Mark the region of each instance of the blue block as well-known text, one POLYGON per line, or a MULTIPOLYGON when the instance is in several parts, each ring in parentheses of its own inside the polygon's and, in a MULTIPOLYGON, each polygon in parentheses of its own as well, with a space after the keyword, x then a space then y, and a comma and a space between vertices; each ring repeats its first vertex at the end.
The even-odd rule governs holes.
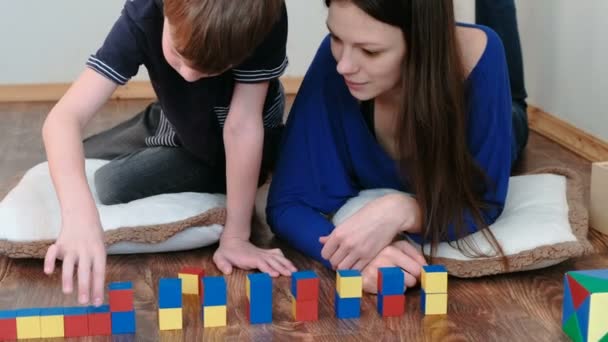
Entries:
POLYGON ((131 282, 114 282, 109 284, 109 289, 110 291, 115 290, 124 290, 133 289, 133 287, 131 282))
POLYGON ((250 320, 251 324, 261 324, 272 323, 272 302, 268 302, 260 305, 255 306, 250 303, 250 320))
POLYGON ((88 311, 88 307, 65 307, 64 309, 63 307, 63 312, 64 316, 78 316, 87 315, 88 311))
POLYGON ((17 317, 17 313, 16 310, 0 310, 0 319, 12 319, 17 317))
POLYGON ((253 274, 249 274, 248 277, 250 285, 250 322, 253 324, 263 324, 272 322, 272 278, 266 273, 257 273, 253 274))
POLYGON ((447 272, 446 268, 442 265, 427 265, 422 267, 424 269, 426 273, 445 273, 447 272))
POLYGON ((575 310, 572 297, 571 292, 567 278, 567 276, 564 276, 564 292, 562 310, 562 326, 564 326, 570 317, 575 314, 575 310))
POLYGON ((382 288, 378 290, 378 294, 387 295, 394 295, 403 294, 404 290, 404 273, 402 269, 398 267, 383 267, 378 269, 382 276, 382 288))
POLYGON ((112 312, 111 314, 112 334, 133 334, 136 332, 136 328, 135 311, 131 311, 127 312, 112 312))
POLYGON ((163 278, 159 280, 159 309, 174 308, 182 308, 182 279, 178 278, 163 278))
POLYGON ((87 307, 87 312, 90 314, 108 313, 110 312, 110 308, 109 305, 102 305, 98 307, 92 306, 87 307))
POLYGON ((226 282, 224 276, 205 276, 202 280, 204 293, 202 306, 223 306, 227 305, 227 301, 226 282))
POLYGON ((27 317, 40 316, 41 309, 39 308, 26 308, 22 309, 17 309, 16 312, 16 317, 27 317))
POLYGON ((590 305, 591 296, 588 296, 582 304, 581 304, 576 312, 579 326, 579 329, 584 340, 586 341, 588 336, 590 305))
POLYGON ((335 295, 335 307, 336 317, 340 319, 345 319, 360 318, 361 312, 361 298, 340 298, 338 293, 336 290, 335 295))
POLYGON ((307 279, 311 279, 318 278, 318 277, 314 271, 301 271, 293 273, 292 272, 291 279, 291 292, 294 298, 298 298, 297 293, 297 282, 300 280, 307 279))
POLYGON ((337 271, 340 276, 344 278, 349 277, 357 277, 361 276, 361 273, 359 271, 355 270, 339 270, 337 271))
POLYGON ((40 316, 57 316, 64 315, 64 308, 59 307, 56 307, 52 308, 41 308, 40 311, 40 316))

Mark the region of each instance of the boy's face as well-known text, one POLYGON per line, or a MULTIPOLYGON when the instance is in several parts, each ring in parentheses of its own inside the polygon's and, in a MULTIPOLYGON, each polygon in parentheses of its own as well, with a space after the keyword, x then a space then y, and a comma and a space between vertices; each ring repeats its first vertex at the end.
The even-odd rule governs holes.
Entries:
POLYGON ((171 27, 166 17, 165 18, 162 37, 162 47, 164 56, 169 65, 175 69, 187 82, 194 82, 204 78, 216 76, 219 74, 207 74, 190 67, 191 63, 185 59, 176 51, 173 40, 171 27))

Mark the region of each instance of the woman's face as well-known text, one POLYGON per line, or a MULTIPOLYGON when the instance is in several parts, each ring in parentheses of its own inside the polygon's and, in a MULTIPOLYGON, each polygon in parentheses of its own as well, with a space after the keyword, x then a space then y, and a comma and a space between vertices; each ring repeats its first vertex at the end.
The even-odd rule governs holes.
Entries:
POLYGON ((337 71, 343 76, 352 95, 359 100, 363 101, 372 99, 396 89, 400 86, 402 62, 406 52, 405 40, 401 29, 381 22, 368 15, 350 1, 332 1, 328 13, 327 26, 331 33, 331 47, 332 53, 337 62, 337 71))

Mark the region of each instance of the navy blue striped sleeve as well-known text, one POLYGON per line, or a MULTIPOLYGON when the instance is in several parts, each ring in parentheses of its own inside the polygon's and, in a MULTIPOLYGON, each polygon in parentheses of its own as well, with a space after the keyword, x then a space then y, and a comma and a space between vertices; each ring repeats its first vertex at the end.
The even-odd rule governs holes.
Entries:
POLYGON ((287 11, 284 2, 281 16, 268 35, 261 44, 257 47, 252 55, 240 65, 232 70, 234 81, 241 83, 258 83, 267 81, 278 78, 283 75, 288 65, 288 61, 286 49, 287 45, 288 25, 287 11))
POLYGON ((130 18, 127 6, 136 6, 137 2, 132 3, 127 2, 120 17, 115 23, 100 49, 87 60, 86 65, 100 74, 119 85, 125 85, 138 71, 140 66, 143 62, 143 54, 139 42, 142 39, 137 37, 138 29, 134 21, 130 18))

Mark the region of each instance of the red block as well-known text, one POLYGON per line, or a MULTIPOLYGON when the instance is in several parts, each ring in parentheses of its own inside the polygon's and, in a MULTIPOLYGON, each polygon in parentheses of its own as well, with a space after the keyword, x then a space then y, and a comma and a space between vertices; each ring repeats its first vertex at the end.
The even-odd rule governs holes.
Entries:
POLYGON ((397 317, 403 315, 405 311, 405 295, 392 295, 388 296, 383 296, 383 310, 382 317, 397 317))
POLYGON ((89 335, 88 320, 88 315, 76 315, 72 316, 64 316, 64 327, 65 337, 83 337, 89 335))
POLYGON ((301 301, 303 302, 297 301, 296 304, 296 314, 295 321, 318 321, 318 300, 315 300, 309 301, 301 301))
POLYGON ((319 278, 313 278, 311 279, 302 279, 297 282, 297 300, 299 304, 299 302, 312 301, 312 300, 317 301, 319 296, 319 278))
POLYGON ((109 303, 111 312, 129 312, 134 310, 133 289, 129 289, 127 290, 114 290, 110 291, 109 296, 109 303))
POLYGON ((204 269, 197 267, 183 267, 180 271, 179 273, 197 275, 199 280, 198 285, 198 290, 199 294, 202 294, 202 281, 201 281, 205 274, 205 273, 204 269))
POLYGON ((0 340, 16 340, 17 338, 17 326, 16 319, 1 319, 0 322, 0 340))
POLYGON ((111 321, 111 313, 96 313, 94 314, 88 314, 88 322, 89 336, 112 336, 111 321))

